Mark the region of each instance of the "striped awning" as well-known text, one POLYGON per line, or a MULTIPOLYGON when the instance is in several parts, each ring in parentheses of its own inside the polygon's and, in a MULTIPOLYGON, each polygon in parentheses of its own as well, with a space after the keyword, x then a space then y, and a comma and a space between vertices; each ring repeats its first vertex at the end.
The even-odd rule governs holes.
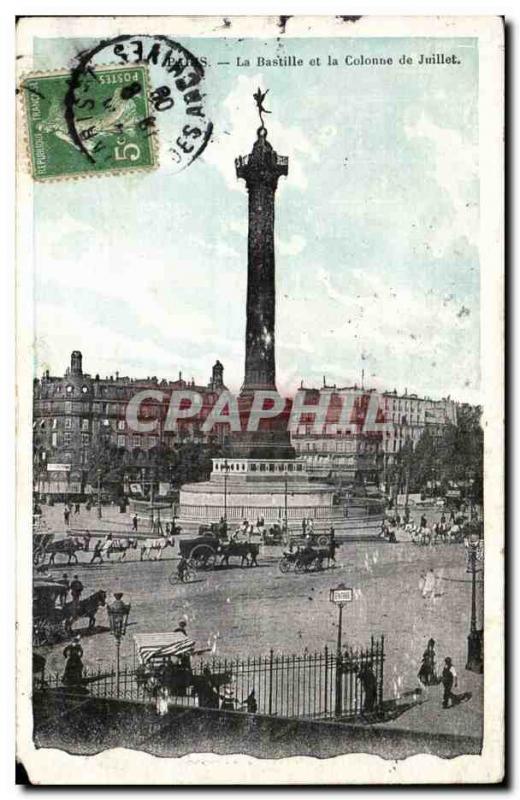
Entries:
POLYGON ((181 632, 163 632, 161 633, 144 633, 134 635, 134 640, 138 656, 143 664, 147 663, 151 659, 166 656, 179 656, 184 654, 193 652, 196 643, 181 632))

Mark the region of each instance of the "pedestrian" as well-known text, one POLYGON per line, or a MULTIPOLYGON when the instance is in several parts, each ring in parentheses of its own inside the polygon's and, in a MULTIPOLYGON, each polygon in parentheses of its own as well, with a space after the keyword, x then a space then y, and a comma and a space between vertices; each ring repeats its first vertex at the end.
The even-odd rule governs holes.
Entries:
POLYGON ((137 514, 134 514, 133 518, 132 519, 132 527, 133 531, 137 531, 138 529, 138 519, 137 514))
POLYGON ((91 498, 87 499, 85 506, 86 511, 89 512, 90 512, 91 508, 91 503, 90 499, 91 498))
POLYGON ((187 631, 187 624, 185 620, 179 620, 177 628, 174 629, 174 632, 178 632, 182 634, 187 637, 188 636, 187 631))
POLYGON ((257 713, 257 703, 254 689, 252 689, 245 701, 242 701, 241 705, 245 705, 246 707, 247 713, 257 713))
POLYGON ((64 513, 64 521, 66 526, 69 526, 70 512, 68 506, 65 506, 64 513))
POLYGON ((205 666, 203 669, 202 676, 197 688, 197 693, 199 701, 199 706, 207 708, 218 709, 219 705, 219 695, 217 687, 214 685, 212 676, 209 667, 205 666))
POLYGON ((165 531, 166 538, 170 536, 170 532, 171 528, 170 527, 170 523, 166 522, 165 531))
POLYGON ((306 533, 306 526, 307 522, 305 517, 303 517, 302 522, 302 533, 304 537, 306 533))
POLYGON ((234 690, 231 686, 224 686, 224 693, 222 696, 222 701, 220 707, 221 710, 234 711, 236 706, 236 702, 234 690))
POLYGON ((72 580, 70 584, 70 590, 73 603, 79 604, 81 594, 84 588, 83 583, 79 580, 78 575, 74 575, 72 580))
POLYGON ((452 692, 453 687, 457 687, 457 674, 452 664, 452 660, 450 657, 446 657, 441 679, 444 690, 442 708, 448 708, 451 700, 451 705, 455 704, 457 700, 456 696, 452 692))
POLYGON ((444 510, 441 515, 440 522, 440 523, 443 527, 446 523, 446 516, 444 512, 444 510))
POLYGON ((363 708, 363 712, 373 712, 377 697, 377 680, 370 663, 368 663, 363 665, 357 676, 365 693, 365 698, 363 708))
POLYGON ((424 514, 421 516, 420 523, 420 528, 426 528, 427 526, 427 519, 425 515, 424 514))
POLYGON ((435 668, 435 642, 431 637, 427 643, 427 647, 423 654, 421 666, 418 673, 418 677, 422 684, 426 686, 437 684, 437 678, 435 668))
POLYGON ((74 513, 76 514, 80 513, 80 503, 76 501, 74 509, 74 513))
POLYGON ((90 562, 92 565, 97 559, 101 565, 103 563, 102 552, 102 547, 103 545, 101 540, 97 540, 94 549, 91 561, 90 562))
POLYGON ((63 586, 63 589, 59 591, 58 597, 58 601, 62 607, 65 605, 70 586, 68 576, 68 574, 64 573, 61 578, 58 582, 63 586))
POLYGON ((427 571, 424 577, 422 589, 422 595, 423 599, 433 599, 435 591, 436 579, 434 571, 430 567, 427 571))
POLYGON ((67 645, 63 652, 64 657, 67 659, 62 679, 62 683, 66 686, 72 689, 82 688, 83 680, 83 661, 82 663, 83 650, 80 643, 81 639, 79 635, 76 635, 72 644, 67 645))

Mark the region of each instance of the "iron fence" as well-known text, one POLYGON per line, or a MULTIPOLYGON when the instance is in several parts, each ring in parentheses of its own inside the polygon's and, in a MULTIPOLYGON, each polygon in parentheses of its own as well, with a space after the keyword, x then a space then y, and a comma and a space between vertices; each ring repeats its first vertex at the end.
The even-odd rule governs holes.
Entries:
MULTIPOLYGON (((352 719, 380 709, 383 703, 384 651, 384 636, 376 640, 373 636, 369 647, 357 649, 345 648, 340 655, 326 647, 323 651, 298 655, 275 654, 273 650, 267 656, 229 659, 210 658, 193 664, 183 685, 169 690, 169 702, 173 705, 197 707, 202 705, 195 684, 209 675, 215 686, 219 686, 218 693, 221 708, 284 717, 325 719, 330 718, 352 719)), ((156 702, 160 681, 155 681, 153 691, 139 670, 122 668, 118 678, 114 669, 84 672, 82 690, 94 697, 146 703, 156 702)), ((37 678, 34 689, 64 689, 61 674, 46 674, 37 678)))

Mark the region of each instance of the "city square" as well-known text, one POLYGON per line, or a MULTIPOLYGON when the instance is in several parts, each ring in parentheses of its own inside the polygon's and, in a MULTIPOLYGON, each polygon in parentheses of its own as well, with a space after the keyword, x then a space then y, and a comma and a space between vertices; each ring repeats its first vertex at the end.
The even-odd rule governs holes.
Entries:
MULTIPOLYGON (((76 573, 84 586, 84 597, 102 588, 107 592, 107 603, 113 602, 113 594, 120 591, 131 606, 126 636, 121 641, 121 664, 131 669, 135 665, 134 634, 150 631, 172 631, 183 618, 198 648, 210 650, 212 655, 224 659, 264 656, 272 649, 276 653, 301 655, 322 650, 326 646, 334 653, 337 639, 337 610, 329 601, 329 590, 342 582, 353 589, 355 599, 345 608, 342 645, 363 646, 374 636, 385 635, 384 699, 402 702, 420 688, 419 702, 385 725, 439 733, 481 736, 483 676, 465 669, 470 621, 471 584, 464 544, 420 546, 407 542, 393 544, 379 541, 342 541, 336 555, 337 564, 318 573, 282 574, 278 568, 283 547, 262 546, 257 567, 240 568, 235 560, 230 567, 199 571, 192 582, 171 584, 169 578, 177 569, 180 543, 164 551, 160 560, 140 560, 140 549, 129 550, 122 562, 116 553, 102 564, 90 564, 92 553, 78 553, 79 565, 68 565, 62 555, 48 571, 57 580, 66 572, 70 581, 76 573), (435 640, 437 671, 441 671, 445 656, 451 657, 458 675, 458 693, 471 692, 471 699, 451 709, 442 709, 442 686, 422 686, 418 676, 422 654, 430 637, 435 640), (433 569, 436 578, 432 593, 423 596, 425 573, 433 569)), ((86 670, 113 670, 114 645, 105 608, 100 608, 96 617, 96 633, 88 633, 85 619, 76 621, 73 630, 80 632, 86 670)), ((103 520, 96 519, 95 510, 73 516, 70 536, 88 528, 113 532, 114 536, 131 536, 131 521, 112 508, 103 508, 103 520)), ((63 672, 65 642, 40 648, 49 674, 63 672)), ((49 531, 53 525, 62 532, 62 506, 45 509, 49 531)), ((482 620, 482 573, 477 584, 477 616, 482 620)), ((428 508, 425 513, 433 520, 442 512, 428 508)))

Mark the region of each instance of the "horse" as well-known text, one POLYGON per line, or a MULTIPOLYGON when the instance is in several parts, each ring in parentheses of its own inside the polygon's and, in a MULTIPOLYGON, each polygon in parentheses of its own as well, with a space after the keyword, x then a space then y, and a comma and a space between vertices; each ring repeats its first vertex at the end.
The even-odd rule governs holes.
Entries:
POLYGON ((243 567, 245 562, 249 566, 258 566, 257 558, 260 549, 257 543, 235 541, 231 541, 230 543, 220 546, 218 552, 221 557, 220 566, 229 566, 229 558, 235 556, 240 557, 241 561, 240 566, 243 567))
POLYGON ((174 536, 170 536, 166 537, 162 537, 145 539, 142 543, 141 546, 140 560, 143 561, 146 554, 152 560, 160 560, 164 549, 169 546, 174 547, 175 541, 174 536), (151 558, 153 552, 157 552, 158 554, 155 559, 151 558))
POLYGON ((412 533, 412 540, 414 544, 426 546, 431 544, 432 538, 432 532, 430 528, 425 527, 415 528, 415 532, 412 533))
POLYGON ((58 554, 65 554, 68 558, 67 565, 70 565, 74 558, 74 565, 78 563, 77 551, 85 549, 83 541, 76 537, 74 537, 51 542, 46 545, 45 553, 50 555, 48 565, 54 565, 55 561, 55 556, 58 554))
POLYGON ((123 538, 121 539, 116 539, 112 540, 109 547, 106 552, 107 558, 109 560, 112 553, 120 553, 120 561, 124 560, 129 549, 137 549, 137 539, 129 538, 123 538))
POLYGON ((88 617, 89 621, 88 629, 91 630, 95 627, 95 620, 96 614, 100 606, 106 606, 106 591, 99 590, 88 597, 78 602, 73 601, 66 603, 62 611, 63 616, 64 628, 67 634, 72 634, 72 625, 79 619, 83 617, 88 617))

